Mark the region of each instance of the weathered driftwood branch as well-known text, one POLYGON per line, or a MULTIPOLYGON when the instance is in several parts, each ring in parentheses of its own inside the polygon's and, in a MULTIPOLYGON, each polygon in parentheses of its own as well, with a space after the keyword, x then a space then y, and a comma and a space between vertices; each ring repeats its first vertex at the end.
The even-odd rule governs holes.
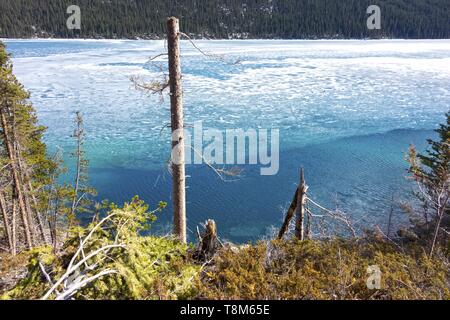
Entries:
MULTIPOLYGON (((118 245, 110 245, 104 246, 100 248, 89 254, 72 267, 66 270, 63 276, 56 282, 53 285, 47 292, 41 300, 47 300, 51 294, 56 291, 59 285, 64 283, 63 288, 61 295, 66 296, 68 292, 75 292, 74 288, 77 290, 83 287, 78 285, 75 287, 72 285, 75 283, 82 283, 86 284, 98 278, 97 276, 93 276, 88 279, 92 279, 91 281, 87 282, 81 280, 84 276, 83 272, 80 271, 80 267, 86 263, 90 259, 91 259, 101 253, 104 253, 108 251, 113 248, 127 248, 122 244, 118 245), (82 274, 73 280, 69 282, 69 278, 74 274, 78 274, 82 274)), ((105 275, 101 273, 105 272, 103 270, 98 274, 105 275)), ((109 271, 117 272, 113 270, 109 271)), ((114 273, 110 272, 108 273, 114 273)))
POLYGON ((80 245, 70 261, 65 273, 56 282, 52 284, 51 288, 47 292, 42 298, 42 300, 46 300, 55 292, 57 293, 57 289, 62 286, 61 294, 57 295, 57 298, 68 298, 85 285, 93 281, 101 276, 116 272, 117 271, 108 269, 100 272, 90 278, 84 279, 85 277, 86 271, 92 271, 96 268, 87 264, 89 260, 101 254, 106 255, 110 249, 121 248, 126 249, 125 244, 116 244, 117 241, 113 244, 103 246, 91 252, 85 253, 85 245, 95 232, 99 228, 107 221, 118 213, 111 213, 94 226, 85 238, 80 240, 80 245), (74 280, 70 280, 73 275, 77 275, 74 280), (85 270, 81 270, 82 265, 86 267, 85 270), (81 259, 76 263, 77 258, 81 259))
POLYGON ((61 293, 56 296, 55 300, 66 300, 73 296, 77 291, 92 282, 99 278, 109 274, 118 273, 118 271, 111 269, 106 269, 93 276, 90 277, 83 280, 84 276, 84 275, 80 276, 73 281, 72 284, 61 293))

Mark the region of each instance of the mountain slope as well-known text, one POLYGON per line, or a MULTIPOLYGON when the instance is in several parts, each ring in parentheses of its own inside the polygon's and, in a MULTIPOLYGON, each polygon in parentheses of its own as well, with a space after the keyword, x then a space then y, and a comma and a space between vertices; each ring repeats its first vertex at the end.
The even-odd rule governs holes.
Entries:
POLYGON ((67 30, 66 21, 69 16, 66 12, 68 6, 74 4, 74 0, 0 0, 0 37, 15 38, 39 36, 44 37, 49 36, 61 38, 83 37, 94 38, 154 38, 163 37, 165 30, 165 18, 174 15, 180 18, 182 30, 195 37, 224 38, 313 38, 377 38, 381 37, 396 38, 450 38, 450 11, 449 0, 276 0, 210 0, 206 1, 194 0, 76 0, 81 9, 82 25, 81 30, 67 30), (367 17, 366 10, 370 4, 380 5, 382 20, 381 30, 368 30, 366 24, 367 17))

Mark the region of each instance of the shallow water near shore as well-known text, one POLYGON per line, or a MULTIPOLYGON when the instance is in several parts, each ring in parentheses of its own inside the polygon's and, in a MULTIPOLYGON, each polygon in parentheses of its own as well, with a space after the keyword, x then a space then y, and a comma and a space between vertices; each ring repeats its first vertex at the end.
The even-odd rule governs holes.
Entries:
MULTIPOLYGON (((404 157, 411 142, 423 149, 450 105, 450 40, 314 41, 198 41, 198 45, 207 52, 224 55, 225 60, 207 58, 184 41, 182 45, 186 123, 203 120, 203 126, 222 130, 230 128, 280 129, 280 172, 274 176, 259 176, 259 166, 243 166, 243 176, 235 182, 223 182, 206 166, 188 166, 188 219, 189 233, 192 238, 197 224, 209 218, 216 219, 222 238, 240 242, 258 239, 268 233, 271 226, 279 227, 285 210, 292 198, 301 167, 305 168, 311 196, 325 206, 343 209, 361 226, 386 225, 392 194, 397 202, 408 197, 412 186, 406 179, 406 165, 404 157)), ((150 64, 148 58, 164 51, 163 41, 15 40, 7 40, 8 49, 14 56, 14 72, 29 91, 41 123, 49 128, 45 137, 51 151, 61 147, 70 170, 74 168, 70 153, 74 147, 72 135, 74 112, 80 110, 84 116, 87 136, 86 151, 91 164, 89 177, 101 196, 120 204, 136 194, 154 206, 161 200, 171 202, 170 176, 165 167, 170 148, 169 130, 160 130, 169 121, 168 98, 161 102, 158 96, 145 95, 132 89, 129 77, 137 75, 149 80, 160 78, 159 65, 166 66, 163 57, 150 64)), ((170 205, 161 215, 155 228, 159 233, 170 229, 171 211, 170 205)), ((406 220, 396 205, 394 220, 398 223, 406 220)))

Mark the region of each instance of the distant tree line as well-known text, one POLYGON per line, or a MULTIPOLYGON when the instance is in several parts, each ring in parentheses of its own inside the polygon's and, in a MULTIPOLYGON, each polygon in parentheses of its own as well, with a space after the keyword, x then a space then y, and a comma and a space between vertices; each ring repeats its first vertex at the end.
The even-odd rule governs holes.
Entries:
POLYGON ((0 0, 0 37, 11 38, 46 37, 69 38, 161 38, 165 33, 165 18, 173 15, 180 18, 182 31, 196 38, 281 38, 285 39, 346 38, 450 38, 450 11, 449 0, 279 0, 110 0, 106 1, 90 0, 0 0), (367 7, 374 4, 381 8, 381 30, 368 30, 366 23, 368 15, 366 11, 367 7), (66 26, 66 21, 69 16, 66 12, 69 5, 78 5, 81 9, 81 30, 69 30, 66 26))

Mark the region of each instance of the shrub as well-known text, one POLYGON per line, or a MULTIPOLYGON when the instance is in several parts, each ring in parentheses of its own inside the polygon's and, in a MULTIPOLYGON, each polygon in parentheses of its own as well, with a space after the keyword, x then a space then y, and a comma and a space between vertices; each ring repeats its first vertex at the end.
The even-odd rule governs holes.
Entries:
POLYGON ((401 253, 394 245, 379 241, 334 240, 326 241, 277 241, 261 242, 253 246, 247 246, 240 249, 224 249, 215 259, 213 264, 202 273, 200 297, 210 299, 450 299, 449 270, 448 258, 442 257, 431 260, 423 253, 417 255, 401 253), (371 265, 377 265, 381 271, 381 290, 368 290, 366 283, 369 276, 366 269, 371 265))
POLYGON ((68 296, 77 299, 167 299, 188 298, 194 296, 196 291, 194 278, 198 275, 199 266, 189 262, 187 255, 187 246, 167 237, 141 236, 141 231, 148 229, 150 225, 156 218, 154 213, 161 210, 166 204, 161 203, 156 211, 148 212, 148 206, 136 197, 122 208, 112 205, 107 217, 100 222, 96 221, 86 228, 80 228, 77 235, 67 241, 63 255, 54 255, 49 247, 34 250, 28 266, 28 275, 15 288, 4 295, 3 299, 35 299, 42 298, 51 286, 45 275, 46 272, 55 284, 73 266, 80 262, 80 267, 73 271, 67 279, 63 282, 50 294, 48 298, 56 298, 60 293, 68 290, 72 283, 86 279, 106 270, 116 271, 103 276, 87 284, 68 296), (100 249, 99 253, 88 259, 83 264, 83 258, 100 249), (83 250, 79 251, 80 243, 84 243, 83 250))

